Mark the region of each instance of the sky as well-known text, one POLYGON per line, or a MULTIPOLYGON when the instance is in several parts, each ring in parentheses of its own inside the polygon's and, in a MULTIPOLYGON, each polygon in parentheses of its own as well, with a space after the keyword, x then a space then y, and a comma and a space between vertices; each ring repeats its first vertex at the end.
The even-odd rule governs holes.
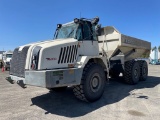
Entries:
POLYGON ((86 18, 93 18, 97 16, 101 19, 99 23, 103 26, 113 26, 118 29, 121 33, 138 38, 151 42, 152 46, 160 46, 160 0, 0 0, 0 50, 14 50, 16 47, 30 43, 38 41, 53 39, 53 37, 57 24, 61 23, 61 24, 73 21, 74 18, 80 18, 80 16, 86 18))

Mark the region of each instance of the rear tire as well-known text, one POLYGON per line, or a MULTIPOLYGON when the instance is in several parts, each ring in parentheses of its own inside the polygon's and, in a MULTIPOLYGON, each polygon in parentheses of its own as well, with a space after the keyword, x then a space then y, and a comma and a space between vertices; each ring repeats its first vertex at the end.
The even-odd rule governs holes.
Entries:
POLYGON ((139 62, 140 66, 140 81, 145 81, 147 79, 148 75, 148 66, 146 61, 141 61, 139 62))
POLYGON ((79 99, 83 101, 92 102, 98 100, 102 95, 104 91, 106 79, 104 70, 103 69, 99 64, 94 63, 90 63, 87 65, 86 66, 83 71, 82 79, 81 80, 81 84, 73 87, 73 91, 76 97, 79 99))
POLYGON ((140 67, 138 62, 134 61, 127 61, 126 63, 125 61, 125 65, 124 78, 125 82, 132 85, 135 84, 137 84, 139 80, 140 76, 140 67))

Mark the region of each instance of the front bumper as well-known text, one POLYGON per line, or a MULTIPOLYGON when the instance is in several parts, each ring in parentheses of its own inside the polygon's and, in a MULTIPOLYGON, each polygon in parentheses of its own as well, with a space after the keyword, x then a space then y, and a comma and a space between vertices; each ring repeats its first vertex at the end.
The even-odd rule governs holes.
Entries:
POLYGON ((69 69, 62 69, 50 70, 34 71, 25 71, 25 78, 21 78, 14 76, 11 75, 11 79, 16 80, 16 81, 23 80, 25 85, 31 85, 41 87, 50 88, 66 86, 79 85, 81 81, 81 78, 83 70, 82 68, 71 68, 69 69))

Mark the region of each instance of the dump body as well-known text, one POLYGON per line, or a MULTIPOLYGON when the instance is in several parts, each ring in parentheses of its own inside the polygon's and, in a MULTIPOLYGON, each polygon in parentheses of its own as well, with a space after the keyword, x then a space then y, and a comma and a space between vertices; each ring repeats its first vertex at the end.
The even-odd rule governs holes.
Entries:
POLYGON ((123 56, 128 56, 126 57, 125 57, 125 61, 138 58, 145 54, 145 55, 149 55, 151 47, 151 43, 143 40, 132 37, 122 34, 117 30, 114 27, 108 26, 101 29, 101 34, 102 35, 98 36, 99 46, 99 51, 102 52, 102 47, 106 51, 109 57, 110 58, 114 56, 119 52, 121 52, 125 55, 123 56), (135 54, 128 55, 133 49, 134 53, 135 54))

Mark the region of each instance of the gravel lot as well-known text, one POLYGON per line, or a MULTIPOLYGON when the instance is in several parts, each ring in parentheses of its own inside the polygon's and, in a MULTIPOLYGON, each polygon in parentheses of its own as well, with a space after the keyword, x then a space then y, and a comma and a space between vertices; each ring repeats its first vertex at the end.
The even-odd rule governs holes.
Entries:
POLYGON ((76 99, 73 94, 71 88, 68 88, 66 91, 58 93, 50 93, 47 89, 38 87, 28 86, 24 89, 17 84, 11 84, 4 78, 8 76, 8 71, 2 72, 0 70, 0 120, 22 120, 27 119, 32 120, 47 120, 56 119, 60 120, 63 119, 67 120, 71 119, 86 120, 90 120, 94 119, 99 120, 107 120, 105 119, 112 120, 160 120, 160 65, 149 65, 149 76, 147 81, 143 81, 136 85, 129 85, 125 84, 119 79, 112 79, 106 86, 104 94, 100 100, 96 102, 92 103, 86 103, 76 99))

